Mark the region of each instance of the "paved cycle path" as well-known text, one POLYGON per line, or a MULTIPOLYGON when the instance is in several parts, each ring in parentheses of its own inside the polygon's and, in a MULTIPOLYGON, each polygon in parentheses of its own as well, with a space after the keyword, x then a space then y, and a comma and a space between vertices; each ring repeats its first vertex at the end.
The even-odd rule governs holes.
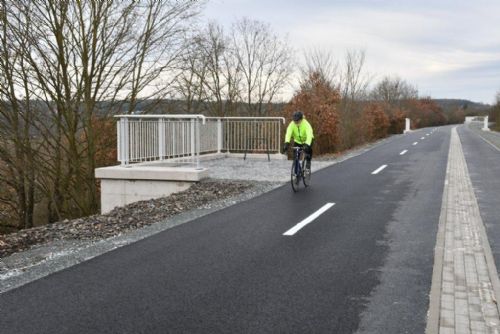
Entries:
POLYGON ((359 156, 314 173, 311 187, 296 193, 287 185, 255 198, 163 232, 0 295, 0 333, 315 333, 333 332, 388 333, 422 333, 425 329, 433 262, 433 254, 440 211, 451 127, 435 130, 425 129, 400 137, 359 156), (292 236, 283 236, 285 232, 327 203, 336 203, 292 236), (387 166, 377 174, 371 174, 383 165, 387 166))

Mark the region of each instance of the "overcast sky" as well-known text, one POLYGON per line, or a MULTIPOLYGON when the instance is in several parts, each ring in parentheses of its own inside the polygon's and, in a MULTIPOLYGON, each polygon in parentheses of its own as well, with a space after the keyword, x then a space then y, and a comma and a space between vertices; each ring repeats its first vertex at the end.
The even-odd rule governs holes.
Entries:
POLYGON ((269 23, 280 36, 288 35, 288 39, 297 52, 309 48, 329 49, 340 59, 348 49, 363 49, 366 53, 366 68, 369 73, 379 79, 386 75, 397 76, 418 87, 420 95, 429 95, 435 98, 462 98, 485 103, 492 103, 496 92, 500 90, 500 0, 415 0, 355 0, 347 1, 331 0, 210 0, 204 11, 205 20, 215 20, 228 27, 237 19, 245 16, 269 23))

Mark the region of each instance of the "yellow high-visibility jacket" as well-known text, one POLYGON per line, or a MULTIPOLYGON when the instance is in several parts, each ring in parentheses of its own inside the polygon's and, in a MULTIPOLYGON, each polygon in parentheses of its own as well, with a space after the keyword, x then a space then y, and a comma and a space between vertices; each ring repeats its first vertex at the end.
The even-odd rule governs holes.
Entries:
POLYGON ((295 143, 300 144, 304 144, 311 145, 314 136, 312 127, 308 121, 304 117, 298 127, 292 120, 288 126, 286 132, 285 139, 285 143, 289 143, 292 137, 295 143))

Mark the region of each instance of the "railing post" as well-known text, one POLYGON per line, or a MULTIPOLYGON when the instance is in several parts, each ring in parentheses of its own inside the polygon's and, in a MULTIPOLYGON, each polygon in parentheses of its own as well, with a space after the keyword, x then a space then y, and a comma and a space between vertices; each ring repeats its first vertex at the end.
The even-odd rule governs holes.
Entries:
POLYGON ((282 152, 281 143, 282 142, 281 137, 281 123, 278 119, 277 123, 278 121, 278 135, 277 133, 278 152, 276 153, 280 153, 282 152))
POLYGON ((219 117, 219 119, 217 119, 217 153, 221 153, 223 145, 223 132, 222 121, 219 117))
POLYGON ((165 124, 163 118, 159 118, 158 121, 158 153, 160 161, 164 160, 165 152, 165 124))
POLYGON ((128 118, 121 118, 119 122, 118 140, 118 144, 119 158, 121 162, 121 165, 124 166, 128 165, 129 161, 129 133, 128 118))
POLYGON ((197 127, 196 130, 197 132, 195 138, 196 136, 196 168, 199 169, 200 169, 200 161, 201 141, 201 124, 202 120, 198 119, 196 119, 196 123, 197 127))
POLYGON ((117 160, 122 163, 122 159, 121 144, 121 119, 118 119, 116 126, 117 128, 117 160))
POLYGON ((195 142, 196 138, 195 133, 195 120, 193 119, 191 119, 190 124, 191 122, 190 131, 190 144, 191 158, 193 163, 194 163, 195 157, 195 142))
POLYGON ((177 148, 178 142, 177 144, 176 139, 177 133, 178 131, 180 135, 181 131, 179 130, 177 131, 177 125, 177 124, 173 122, 170 125, 171 130, 172 128, 172 132, 169 138, 172 142, 171 146, 172 150, 171 154, 172 154, 173 157, 175 157, 177 153, 177 148))

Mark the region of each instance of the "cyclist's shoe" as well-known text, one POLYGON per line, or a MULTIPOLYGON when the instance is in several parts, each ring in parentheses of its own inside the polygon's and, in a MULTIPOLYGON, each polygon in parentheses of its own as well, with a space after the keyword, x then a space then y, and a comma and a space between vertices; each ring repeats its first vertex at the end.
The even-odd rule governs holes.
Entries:
POLYGON ((311 168, 311 161, 306 161, 306 170, 307 168, 310 172, 311 168))

